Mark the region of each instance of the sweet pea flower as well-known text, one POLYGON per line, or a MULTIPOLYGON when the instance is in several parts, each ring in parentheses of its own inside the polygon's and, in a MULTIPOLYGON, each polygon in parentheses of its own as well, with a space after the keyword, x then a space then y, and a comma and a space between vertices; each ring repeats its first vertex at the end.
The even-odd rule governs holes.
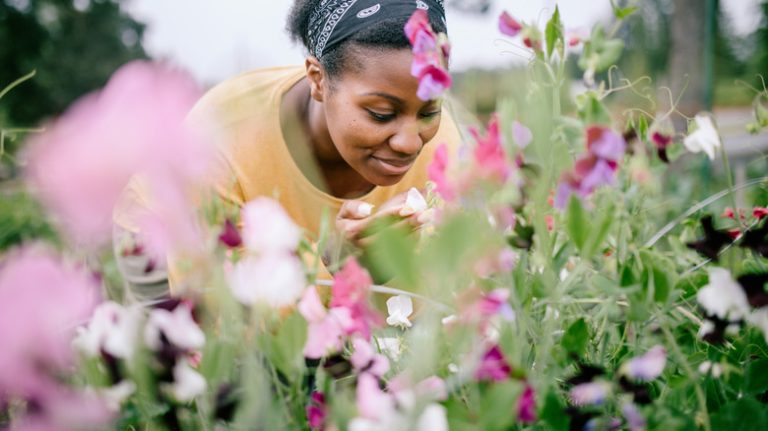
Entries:
POLYGON ((71 344, 76 326, 87 321, 99 300, 100 285, 95 276, 84 268, 64 262, 50 252, 42 249, 25 248, 7 253, 0 268, 0 339, 2 343, 0 350, 0 394, 30 396, 38 395, 42 397, 53 394, 58 384, 54 376, 70 367, 75 362, 71 344))
POLYGON ((187 402, 191 401, 205 392, 207 385, 205 378, 191 367, 186 360, 178 360, 173 369, 173 374, 174 380, 170 387, 170 391, 176 400, 182 402, 187 402))
POLYGON ((417 9, 407 22, 404 29, 406 35, 413 48, 414 59, 412 65, 411 74, 420 80, 416 95, 422 100, 432 100, 440 97, 452 85, 452 80, 445 67, 450 51, 449 43, 443 35, 436 35, 430 25, 427 13, 421 9, 417 9))
POLYGON ((420 99, 425 101, 437 99, 452 85, 452 79, 449 73, 441 67, 431 64, 429 64, 421 69, 417 77, 419 78, 419 85, 417 89, 417 95, 420 99))
POLYGON ((697 114, 694 119, 695 130, 687 136, 685 138, 683 143, 688 150, 693 153, 704 151, 711 160, 714 160, 716 151, 722 146, 721 138, 710 117, 702 114, 697 114))
POLYGON ((394 410, 395 405, 393 397, 389 394, 381 390, 378 377, 368 373, 363 373, 358 376, 357 381, 356 402, 359 415, 363 418, 374 420, 380 420, 386 417, 394 414, 394 410))
POLYGON ((343 345, 343 338, 346 332, 345 328, 352 326, 352 318, 349 310, 343 307, 339 307, 328 310, 323 306, 315 287, 309 287, 305 291, 297 307, 300 313, 308 321, 308 336, 303 352, 304 356, 311 359, 318 359, 331 352, 339 351, 343 345))
POLYGON ((191 351, 201 349, 205 342, 205 335, 195 321, 192 315, 192 309, 184 303, 180 303, 172 312, 164 309, 155 309, 150 312, 144 331, 144 339, 147 346, 152 350, 157 351, 161 350, 166 342, 174 347, 183 351, 191 351))
POLYGON ((402 216, 407 216, 423 212, 429 207, 425 199, 418 189, 412 187, 407 193, 404 207, 400 210, 399 215, 402 216))
POLYGON ((241 246, 243 242, 240 234, 236 226, 231 220, 227 219, 218 238, 220 242, 229 248, 237 248, 241 246))
POLYGON ((354 351, 349 359, 357 373, 369 373, 377 377, 382 377, 389 369, 389 362, 386 356, 376 353, 372 345, 367 341, 357 336, 352 342, 354 351))
MULTIPOLYGON (((41 134, 32 139, 27 149, 28 167, 25 174, 69 236, 85 245, 96 247, 109 241, 112 230, 112 212, 130 178, 140 172, 150 183, 154 195, 168 213, 187 214, 193 206, 181 192, 187 186, 207 177, 211 150, 200 130, 193 129, 183 122, 202 92, 190 76, 165 66, 142 61, 134 61, 123 66, 114 73, 102 91, 85 96, 76 102, 41 134), (180 203, 184 204, 182 208, 170 207, 180 203), (174 199, 166 200, 170 194, 174 199)), ((197 238, 198 232, 188 223, 177 218, 167 228, 174 228, 172 241, 188 244, 197 238)), ((150 224, 151 219, 141 221, 150 224)))
POLYGON ((454 200, 456 196, 456 193, 454 187, 448 178, 447 173, 449 159, 448 148, 446 144, 442 143, 436 149, 432 160, 428 167, 428 177, 436 186, 435 190, 445 201, 450 202, 454 200))
POLYGON ((426 406, 416 423, 416 431, 448 431, 449 427, 447 417, 447 411, 445 407, 439 404, 433 403, 426 406))
POLYGON ((410 327, 413 325, 408 318, 413 312, 413 305, 410 297, 403 295, 397 295, 388 299, 386 303, 389 315, 386 320, 387 324, 393 326, 410 327))
POLYGON ((315 391, 311 394, 310 401, 306 408, 306 412, 309 426, 311 430, 321 430, 324 426, 327 414, 327 408, 324 393, 315 391))
POLYGON ((421 9, 417 9, 408 20, 404 28, 405 33, 412 45, 416 45, 416 42, 421 33, 425 33, 429 34, 433 33, 429 20, 427 12, 421 9))
POLYGON ((736 322, 744 319, 749 313, 749 305, 747 297, 744 291, 738 282, 733 279, 729 271, 723 268, 713 267, 709 269, 709 283, 697 292, 697 300, 700 306, 709 314, 725 321, 736 322))
POLYGON ((536 411, 535 391, 530 384, 526 384, 524 391, 517 401, 517 420, 522 423, 531 423, 535 422, 537 418, 536 411))
POLYGON ((397 337, 376 337, 376 343, 382 353, 395 360, 398 360, 402 352, 401 340, 397 337))
POLYGON ((667 354, 663 346, 657 345, 644 354, 633 358, 622 365, 621 372, 631 378, 643 381, 649 381, 655 379, 661 375, 666 364, 667 354))
POLYGON ((612 392, 612 388, 610 383, 602 380, 598 380, 576 385, 569 391, 570 400, 576 406, 601 405, 612 392))
POLYGON ((354 258, 350 258, 338 273, 334 274, 331 304, 332 307, 341 306, 350 306, 364 299, 368 290, 373 282, 368 272, 358 264, 354 258))
POLYGON ((251 306, 257 303, 263 303, 275 308, 291 305, 299 299, 306 286, 306 280, 303 267, 299 258, 290 254, 268 254, 257 257, 249 256, 237 262, 229 277, 229 286, 235 298, 246 306, 251 306))
POLYGON ((485 136, 481 136, 477 129, 470 127, 470 132, 476 141, 476 145, 473 153, 475 162, 482 175, 505 182, 511 173, 511 167, 507 159, 507 155, 502 143, 502 137, 500 131, 498 116, 494 114, 489 122, 487 132, 485 136))
POLYGON ((108 410, 116 413, 120 411, 121 406, 125 400, 135 393, 136 389, 136 386, 134 382, 126 380, 122 380, 122 381, 108 388, 102 389, 98 391, 98 395, 105 403, 108 410))
POLYGON ((630 431, 642 431, 646 429, 647 424, 645 419, 635 404, 628 402, 623 405, 621 410, 630 431))
POLYGON ((587 142, 587 150, 599 158, 616 162, 620 160, 624 155, 626 148, 626 143, 622 136, 608 128, 600 126, 591 126, 586 130, 587 142))
POLYGON ((504 11, 499 17, 498 22, 498 27, 500 32, 508 36, 513 37, 517 36, 523 28, 522 24, 521 24, 511 16, 508 12, 504 11))
POLYGON ((494 345, 486 351, 481 359, 480 363, 475 372, 475 379, 482 381, 491 381, 495 382, 507 380, 511 373, 512 369, 498 345, 494 345))
POLYGON ((518 121, 514 121, 512 124, 512 133, 514 141, 517 146, 522 149, 526 148, 530 143, 532 141, 533 137, 531 130, 527 127, 518 121))
POLYGON ((768 217, 768 208, 762 207, 757 207, 753 208, 753 217, 757 218, 758 220, 762 220, 763 218, 768 217))
POLYGON ((125 307, 112 301, 108 301, 99 305, 94 312, 92 317, 87 326, 78 328, 78 333, 73 343, 88 356, 97 357, 103 352, 120 359, 131 359, 135 350, 143 314, 139 305, 125 307))
POLYGON ((243 241, 247 249, 260 254, 291 253, 296 250, 301 239, 301 230, 293 221, 283 208, 276 200, 266 197, 259 197, 245 204, 241 213, 243 226, 242 233, 243 241))

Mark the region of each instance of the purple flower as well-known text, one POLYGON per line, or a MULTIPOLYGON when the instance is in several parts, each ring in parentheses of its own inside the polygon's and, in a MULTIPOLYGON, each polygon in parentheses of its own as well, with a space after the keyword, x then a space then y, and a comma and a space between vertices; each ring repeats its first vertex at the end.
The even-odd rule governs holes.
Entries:
POLYGON ((631 403, 627 403, 622 406, 622 413, 626 419, 627 425, 630 431, 642 431, 646 429, 646 421, 644 417, 640 412, 635 404, 631 403))
POLYGON ((666 364, 667 354, 663 346, 657 345, 644 354, 640 356, 632 358, 622 366, 622 370, 628 377, 643 381, 649 381, 655 379, 661 375, 666 364))
POLYGON ((499 30, 502 34, 512 37, 516 36, 523 28, 521 24, 505 11, 499 16, 498 24, 499 30))
POLYGON ((590 126, 587 130, 587 150, 599 158, 612 161, 619 161, 624 155, 626 148, 626 143, 621 135, 608 128, 599 126, 590 126))
POLYGON ((482 381, 494 381, 496 382, 508 379, 512 370, 498 345, 494 345, 485 352, 478 367, 475 372, 475 379, 482 381))
POLYGON ((529 145, 533 138, 532 133, 530 129, 519 122, 515 120, 512 125, 512 132, 515 143, 519 148, 523 149, 529 145))
POLYGON ((572 403, 577 406, 594 405, 601 405, 611 393, 611 383, 604 381, 598 380, 586 383, 578 384, 571 389, 569 394, 572 403))
POLYGON ((417 96, 424 101, 437 99, 451 86, 452 82, 450 74, 442 68, 434 65, 428 65, 427 67, 423 68, 418 77, 419 79, 419 85, 417 91, 417 96))
POLYGON ((518 400, 517 409, 517 418, 520 423, 531 423, 535 422, 537 418, 536 411, 535 391, 530 384, 527 383, 523 393, 518 400))
POLYGON ((613 184, 615 180, 616 165, 602 159, 598 159, 595 163, 592 168, 582 179, 580 185, 580 190, 582 195, 587 195, 591 193, 600 186, 608 186, 613 184))

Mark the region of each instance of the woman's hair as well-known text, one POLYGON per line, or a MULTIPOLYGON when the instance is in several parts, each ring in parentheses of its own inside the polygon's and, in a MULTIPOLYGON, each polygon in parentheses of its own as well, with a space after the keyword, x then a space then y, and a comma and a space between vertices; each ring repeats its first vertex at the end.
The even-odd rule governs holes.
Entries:
MULTIPOLYGON (((324 52, 319 60, 330 77, 338 77, 346 70, 355 70, 360 68, 360 63, 355 58, 356 48, 400 49, 411 47, 403 29, 409 17, 402 18, 391 18, 379 21, 324 52)), ((296 42, 300 42, 310 51, 310 44, 308 35, 310 15, 321 0, 295 0, 288 16, 286 27, 292 39, 296 42)), ((434 31, 438 33, 446 31, 446 26, 442 21, 429 19, 434 31)))

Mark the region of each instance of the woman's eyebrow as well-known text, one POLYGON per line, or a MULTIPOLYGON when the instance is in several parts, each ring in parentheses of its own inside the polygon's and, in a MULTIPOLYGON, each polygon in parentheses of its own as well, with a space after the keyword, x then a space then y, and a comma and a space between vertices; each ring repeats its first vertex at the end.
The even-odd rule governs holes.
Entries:
POLYGON ((365 93, 364 96, 375 96, 380 97, 386 99, 399 106, 401 106, 405 105, 405 102, 401 99, 395 96, 391 95, 387 93, 377 92, 371 92, 369 93, 365 93))

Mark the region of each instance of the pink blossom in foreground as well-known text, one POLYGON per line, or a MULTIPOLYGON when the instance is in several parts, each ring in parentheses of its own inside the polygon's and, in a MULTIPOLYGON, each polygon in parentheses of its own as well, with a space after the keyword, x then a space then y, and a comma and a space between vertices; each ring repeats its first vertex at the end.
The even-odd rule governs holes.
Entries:
POLYGON ((517 420, 522 423, 531 423, 535 422, 537 418, 536 411, 535 391, 530 384, 526 384, 524 391, 517 401, 517 420))
POLYGON ((327 414, 327 408, 324 394, 316 391, 311 394, 310 401, 306 408, 306 412, 309 426, 311 430, 318 430, 323 429, 327 414))
POLYGON ((503 381, 509 378, 512 370, 498 345, 494 345, 484 353, 480 363, 475 372, 475 379, 482 381, 503 381))
MULTIPOLYGON (((133 175, 140 173, 148 178, 153 188, 168 184, 163 189, 181 190, 187 183, 194 183, 205 177, 210 150, 198 133, 182 123, 201 92, 189 76, 166 67, 137 60, 124 66, 115 73, 102 91, 84 97, 75 103, 58 119, 47 127, 47 131, 32 140, 26 155, 29 162, 26 175, 43 200, 74 239, 90 246, 102 245, 111 237, 112 211, 123 189, 133 175)), ((166 207, 184 199, 175 198, 166 203, 167 193, 163 192, 157 199, 166 207)))
POLYGON ((417 39, 421 33, 425 33, 429 34, 433 33, 428 17, 427 12, 421 9, 417 9, 409 19, 404 28, 405 33, 412 45, 415 45, 417 39))
POLYGON ((357 373, 363 372, 373 374, 374 376, 381 377, 390 369, 389 361, 386 356, 376 353, 373 346, 367 341, 358 337, 353 340, 353 344, 354 352, 349 359, 357 373))
POLYGON ((514 141, 517 146, 522 149, 526 148, 530 143, 532 141, 533 137, 531 130, 527 127, 518 121, 514 121, 512 124, 512 133, 514 141))
POLYGON ((450 202, 454 200, 456 196, 456 192, 448 177, 447 173, 449 160, 448 148, 446 144, 443 143, 438 146, 434 154, 433 159, 429 165, 427 170, 429 180, 433 182, 436 186, 435 191, 446 201, 450 202))
POLYGON ((372 374, 366 373, 358 375, 356 397, 357 405, 359 416, 369 419, 379 420, 385 417, 394 410, 394 399, 390 394, 386 393, 380 388, 378 378, 372 374))
POLYGON ((417 95, 421 100, 431 100, 439 98, 452 84, 452 79, 446 68, 450 51, 449 44, 443 35, 438 36, 434 32, 429 22, 428 15, 423 9, 417 9, 407 22, 404 29, 406 35, 411 44, 414 57, 411 70, 411 74, 419 80, 417 95))
POLYGON ((655 379, 660 376, 663 371, 666 364, 667 356, 666 350, 663 346, 657 345, 644 354, 631 359, 622 366, 622 372, 629 377, 637 380, 648 381, 655 379))
POLYGON ((449 73, 441 67, 430 64, 422 68, 418 76, 419 80, 419 85, 417 91, 417 96, 423 101, 438 99, 445 91, 451 87, 452 83, 452 79, 449 73))
POLYGON ((318 359, 331 352, 339 351, 342 347, 346 328, 352 325, 352 319, 348 309, 341 307, 330 310, 325 310, 315 287, 308 287, 305 291, 297 307, 300 313, 308 321, 308 334, 303 353, 306 358, 318 359))
POLYGON ((505 11, 499 16, 498 23, 499 31, 503 34, 511 37, 515 37, 522 29, 524 27, 507 12, 505 11))
POLYGON ((373 309, 368 305, 368 294, 372 281, 367 271, 358 264, 356 260, 350 258, 339 272, 335 274, 332 288, 331 309, 342 308, 347 310, 352 320, 350 325, 344 327, 347 335, 357 334, 366 339, 370 338, 372 328, 383 325, 383 318, 373 309))
POLYGON ((23 395, 44 395, 53 383, 53 376, 69 367, 74 360, 71 344, 77 325, 86 322, 100 298, 100 284, 93 275, 86 270, 63 262, 44 250, 23 249, 8 256, 0 269, 0 339, 2 343, 0 350, 0 393, 23 395))
POLYGON ((498 116, 494 114, 489 122, 487 131, 484 137, 480 134, 476 128, 470 128, 470 132, 476 140, 476 146, 473 153, 475 162, 479 171, 482 176, 495 179, 502 182, 506 181, 511 173, 511 167, 507 159, 507 155, 502 143, 502 138, 500 132, 498 116))

